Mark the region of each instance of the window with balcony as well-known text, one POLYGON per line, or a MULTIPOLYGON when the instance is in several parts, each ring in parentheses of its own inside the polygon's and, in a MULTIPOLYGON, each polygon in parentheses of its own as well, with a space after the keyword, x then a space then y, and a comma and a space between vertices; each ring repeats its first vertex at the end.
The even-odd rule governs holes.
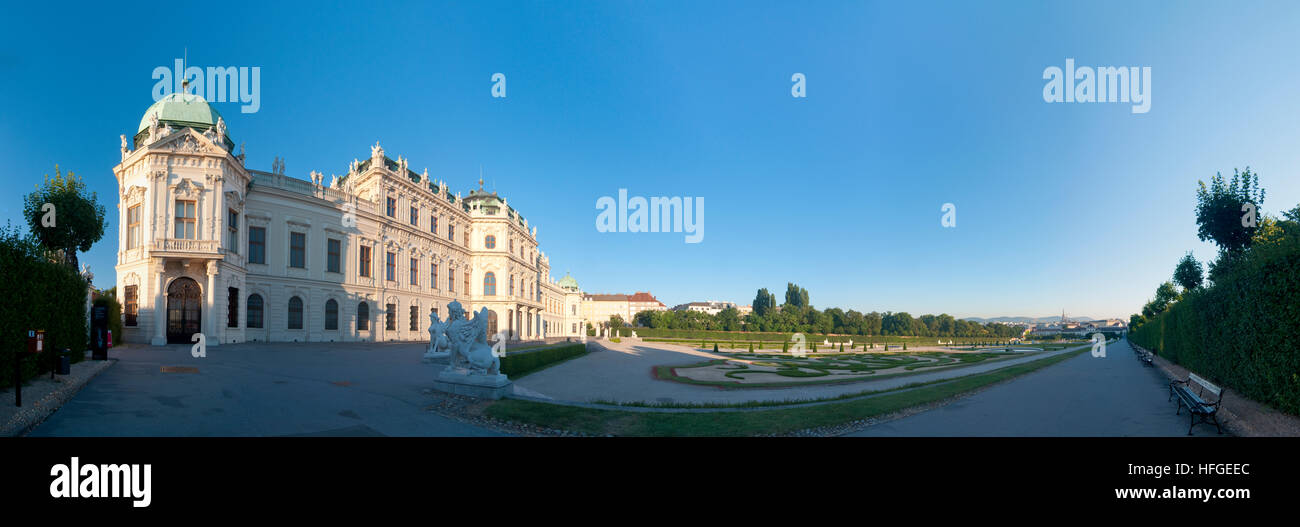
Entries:
POLYGON ((141 244, 141 226, 140 222, 141 208, 140 204, 128 208, 127 219, 127 249, 139 247, 141 244))
POLYGON ((175 204, 174 238, 181 239, 196 239, 196 229, 197 221, 195 201, 177 200, 175 204))

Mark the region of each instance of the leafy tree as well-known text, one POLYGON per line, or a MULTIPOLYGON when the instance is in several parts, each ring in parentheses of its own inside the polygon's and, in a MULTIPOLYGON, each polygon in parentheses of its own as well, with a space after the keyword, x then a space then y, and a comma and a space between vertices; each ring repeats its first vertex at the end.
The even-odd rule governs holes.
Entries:
POLYGON ((1257 226, 1243 226, 1243 206, 1247 203, 1253 204, 1257 214, 1264 201, 1265 193, 1258 185, 1258 175, 1252 173, 1248 167, 1240 173, 1235 169, 1231 180, 1226 180, 1217 172, 1208 186, 1202 181, 1198 181, 1199 188, 1197 192, 1197 210, 1198 238, 1203 241, 1214 241, 1223 252, 1236 253, 1249 247, 1257 226))
POLYGON ((56 175, 52 179, 47 173, 43 185, 37 185, 34 192, 24 197, 24 215, 33 234, 39 243, 49 250, 61 252, 65 263, 74 269, 78 268, 77 251, 86 251, 104 236, 104 206, 98 203, 96 192, 87 192, 85 182, 71 172, 65 178, 56 164, 56 175), (45 219, 48 214, 52 224, 48 227, 45 219), (46 205, 54 205, 52 210, 46 205))
POLYGON ((764 288, 758 290, 752 306, 754 314, 760 317, 767 316, 770 311, 776 306, 775 296, 764 288))
POLYGON ((789 306, 806 307, 810 305, 809 295, 806 289, 799 287, 793 283, 787 283, 787 291, 785 295, 785 306, 789 306))
POLYGON ((1185 291, 1191 291, 1201 286, 1203 279, 1202 267, 1199 261, 1196 260, 1191 252, 1187 252, 1184 257, 1180 260, 1175 269, 1173 277, 1175 282, 1185 291))

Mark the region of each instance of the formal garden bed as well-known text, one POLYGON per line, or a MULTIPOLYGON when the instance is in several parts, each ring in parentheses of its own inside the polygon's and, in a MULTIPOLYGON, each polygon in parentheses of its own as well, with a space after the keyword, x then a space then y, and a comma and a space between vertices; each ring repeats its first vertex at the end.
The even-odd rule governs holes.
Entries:
POLYGON ((958 353, 935 352, 895 353, 822 354, 804 356, 741 353, 727 359, 717 359, 686 365, 656 367, 655 374, 658 379, 698 385, 716 386, 726 388, 766 388, 817 384, 853 382, 894 377, 936 370, 1004 360, 1038 352, 998 351, 992 352, 958 353))

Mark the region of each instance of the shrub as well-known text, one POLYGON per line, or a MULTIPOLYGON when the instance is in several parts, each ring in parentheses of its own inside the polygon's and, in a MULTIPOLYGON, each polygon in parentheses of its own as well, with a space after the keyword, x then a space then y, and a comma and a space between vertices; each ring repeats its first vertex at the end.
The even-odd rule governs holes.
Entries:
POLYGON ((516 378, 541 369, 555 363, 588 353, 585 345, 579 343, 531 351, 523 351, 505 356, 501 360, 500 371, 509 377, 516 378))
POLYGON ((717 345, 716 341, 713 347, 713 352, 717 353, 719 351, 718 347, 718 343, 717 345))
POLYGON ((67 265, 51 261, 34 241, 19 237, 15 228, 0 228, 0 266, 7 278, 0 281, 0 324, 0 387, 13 386, 13 354, 26 352, 28 329, 45 329, 45 349, 39 356, 23 358, 22 379, 26 380, 49 371, 56 354, 64 349, 70 349, 72 361, 76 362, 84 358, 88 336, 85 304, 87 285, 78 273, 67 265))
POLYGON ((1215 382, 1290 414, 1300 413, 1300 340, 1300 268, 1300 233, 1291 232, 1278 242, 1255 245, 1241 258, 1220 270, 1211 286, 1191 290, 1166 310, 1132 331, 1129 336, 1132 341, 1215 382))

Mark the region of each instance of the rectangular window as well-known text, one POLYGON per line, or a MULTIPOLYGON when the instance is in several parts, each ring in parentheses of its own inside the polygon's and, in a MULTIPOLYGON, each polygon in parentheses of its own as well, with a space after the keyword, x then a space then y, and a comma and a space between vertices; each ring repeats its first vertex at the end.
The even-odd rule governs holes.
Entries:
POLYGON ((385 315, 386 325, 386 329, 391 331, 395 329, 395 325, 396 321, 395 316, 396 304, 386 304, 387 307, 385 315))
POLYGON ((361 246, 359 252, 359 275, 363 277, 371 277, 371 248, 367 246, 361 246))
POLYGON ((237 211, 232 209, 228 211, 227 229, 228 231, 228 250, 234 253, 238 254, 238 239, 237 235, 238 231, 239 215, 237 211))
POLYGON ((410 209, 410 221, 411 225, 418 226, 419 211, 417 207, 412 206, 410 209))
POLYGON ((340 263, 341 241, 336 239, 327 239, 327 271, 336 273, 340 272, 340 263))
POLYGON ((448 292, 453 293, 455 292, 454 285, 454 272, 449 271, 448 276, 448 292))
POLYGON ((291 233, 290 244, 290 267, 299 268, 305 268, 305 256, 306 248, 305 233, 299 233, 295 232, 291 233))
POLYGON ((227 327, 232 328, 237 328, 239 319, 238 315, 239 307, 239 288, 228 288, 228 316, 227 327))
POLYGON ((196 239, 196 201, 177 200, 175 204, 175 214, 174 237, 178 239, 196 239))
POLYGON ((454 242, 454 225, 448 225, 448 240, 454 242))
POLYGON ((396 281, 395 276, 395 253, 391 252, 386 252, 386 280, 391 281, 396 281))
POLYGON ((431 261, 430 269, 431 271, 430 288, 436 288, 437 280, 437 264, 431 261))
POLYGON ((466 272, 464 275, 464 291, 468 294, 470 291, 470 273, 466 272))
POLYGON ((436 234, 437 230, 437 219, 436 215, 430 214, 430 232, 436 234))
MULTIPOLYGON (((137 326, 138 304, 138 286, 134 285, 127 285, 124 291, 124 313, 126 326, 137 326)), ((119 340, 122 338, 119 335, 119 340)))
POLYGON ((419 331, 419 314, 417 306, 412 305, 410 308, 410 325, 409 327, 410 331, 419 331))
POLYGON ((411 286, 418 286, 418 260, 415 258, 410 258, 410 274, 409 278, 411 286))
POLYGON ((129 207, 127 217, 127 248, 133 248, 137 247, 141 244, 140 231, 141 233, 140 218, 140 205, 129 207))
POLYGON ((249 263, 262 264, 266 264, 265 253, 266 230, 262 227, 252 227, 250 226, 248 230, 249 234, 249 263))
POLYGON ((387 216, 391 217, 395 217, 396 199, 391 197, 386 200, 387 205, 386 210, 387 216))

